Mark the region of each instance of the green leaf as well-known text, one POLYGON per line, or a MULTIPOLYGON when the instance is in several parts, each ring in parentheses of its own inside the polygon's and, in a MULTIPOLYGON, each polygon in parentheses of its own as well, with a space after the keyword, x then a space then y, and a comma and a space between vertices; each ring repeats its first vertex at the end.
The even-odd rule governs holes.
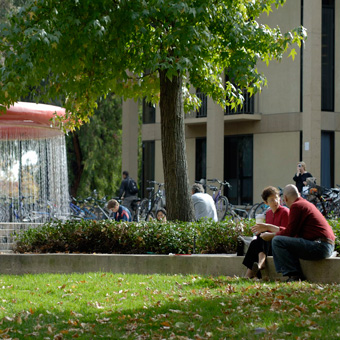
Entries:
POLYGON ((297 53, 295 49, 293 48, 288 56, 289 57, 287 58, 292 57, 292 60, 294 60, 297 53))

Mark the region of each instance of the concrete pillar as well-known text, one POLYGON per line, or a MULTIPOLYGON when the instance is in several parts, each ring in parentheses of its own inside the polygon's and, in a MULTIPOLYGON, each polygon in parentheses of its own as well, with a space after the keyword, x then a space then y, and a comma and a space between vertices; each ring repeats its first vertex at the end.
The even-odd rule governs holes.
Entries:
POLYGON ((127 170, 132 178, 134 178, 137 182, 138 178, 138 133, 139 129, 138 108, 138 103, 132 99, 127 99, 129 100, 123 101, 122 109, 122 171, 127 170))
POLYGON ((321 145, 321 74, 322 22, 322 0, 309 0, 305 3, 304 10, 304 26, 308 28, 308 37, 305 48, 303 52, 303 102, 302 125, 303 136, 302 145, 302 157, 307 166, 307 170, 311 172, 320 184, 321 145))
POLYGON ((211 179, 216 178, 224 181, 224 110, 209 97, 208 96, 207 115, 207 179, 211 179))

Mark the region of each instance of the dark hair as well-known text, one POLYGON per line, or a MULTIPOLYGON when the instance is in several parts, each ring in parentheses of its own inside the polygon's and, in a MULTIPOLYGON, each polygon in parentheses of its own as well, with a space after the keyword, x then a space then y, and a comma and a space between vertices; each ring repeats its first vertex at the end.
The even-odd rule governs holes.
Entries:
POLYGON ((156 212, 156 219, 159 212, 162 212, 166 217, 167 214, 165 209, 163 208, 159 208, 156 212))
POLYGON ((119 204, 117 200, 113 199, 112 199, 108 201, 107 205, 107 209, 113 209, 117 206, 119 206, 119 204))
POLYGON ((273 195, 275 195, 279 196, 280 192, 279 191, 276 187, 270 186, 264 189, 261 195, 262 198, 264 202, 267 202, 268 198, 273 195))
POLYGON ((123 173, 121 173, 127 177, 129 177, 129 172, 127 171, 123 171, 123 173))
POLYGON ((198 183, 194 183, 196 184, 193 184, 192 188, 192 192, 195 194, 196 193, 204 193, 204 189, 202 185, 198 183))

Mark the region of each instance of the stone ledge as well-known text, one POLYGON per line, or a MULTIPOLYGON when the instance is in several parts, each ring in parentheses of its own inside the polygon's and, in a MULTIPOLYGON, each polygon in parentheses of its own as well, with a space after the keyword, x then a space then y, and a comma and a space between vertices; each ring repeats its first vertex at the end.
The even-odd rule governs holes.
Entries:
MULTIPOLYGON (((45 273, 75 273, 95 272, 100 271, 105 272, 139 274, 191 274, 221 276, 234 276, 243 277, 245 273, 246 269, 242 264, 244 257, 240 256, 224 254, 214 255, 141 255, 103 254, 0 254, 0 274, 15 275, 45 273)), ((340 258, 329 258, 329 259, 318 261, 301 261, 302 268, 306 277, 310 282, 329 283, 340 283, 340 258)), ((263 272, 263 276, 272 280, 285 278, 275 272, 273 258, 270 256, 267 260, 266 268, 263 272)))

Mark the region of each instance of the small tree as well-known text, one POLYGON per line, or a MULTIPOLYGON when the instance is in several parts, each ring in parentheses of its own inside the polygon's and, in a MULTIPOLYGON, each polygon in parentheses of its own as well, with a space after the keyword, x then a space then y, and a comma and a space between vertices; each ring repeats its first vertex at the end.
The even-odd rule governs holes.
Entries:
POLYGON ((296 51, 289 46, 295 43, 299 46, 305 38, 305 31, 301 26, 283 35, 278 27, 274 28, 259 24, 257 20, 262 13, 271 11, 272 6, 284 5, 285 0, 265 0, 259 1, 235 0, 109 0, 96 1, 90 0, 34 0, 19 11, 2 30, 1 50, 5 57, 0 79, 1 86, 0 103, 10 105, 30 90, 39 93, 42 100, 65 98, 64 105, 70 113, 68 123, 74 128, 87 121, 93 112, 98 97, 112 91, 127 98, 144 98, 153 103, 160 101, 163 163, 168 214, 171 219, 193 220, 193 212, 189 190, 184 129, 184 112, 196 108, 199 104, 197 97, 189 94, 189 86, 198 87, 220 104, 234 107, 243 101, 241 88, 245 88, 252 94, 258 91, 266 82, 265 76, 257 72, 257 62, 279 59, 287 52, 294 58, 296 51), (233 82, 224 82, 222 76, 225 71, 233 82), (49 85, 40 90, 42 79, 49 85))

